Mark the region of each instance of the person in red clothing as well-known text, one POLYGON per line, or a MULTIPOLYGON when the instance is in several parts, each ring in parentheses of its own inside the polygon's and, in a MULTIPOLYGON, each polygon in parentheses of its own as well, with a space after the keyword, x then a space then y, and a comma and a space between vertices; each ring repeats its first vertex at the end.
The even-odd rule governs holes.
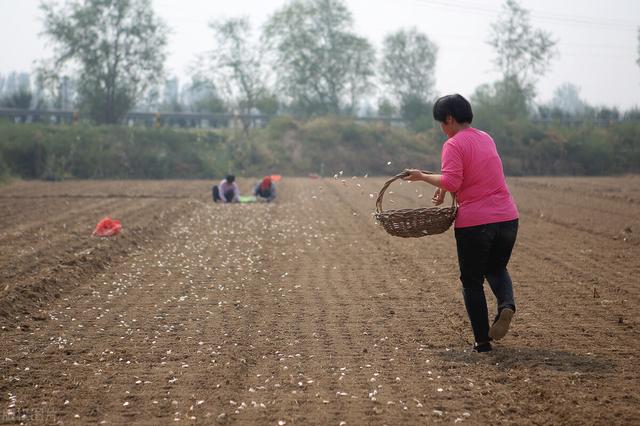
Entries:
POLYGON ((505 180, 502 163, 493 140, 490 135, 471 126, 473 115, 470 103, 458 93, 439 98, 434 104, 433 116, 449 139, 443 144, 441 174, 425 174, 415 169, 408 169, 405 180, 426 182, 436 187, 432 202, 436 205, 442 204, 446 192, 455 193, 459 205, 454 227, 464 302, 471 324, 475 340, 474 350, 478 352, 488 352, 492 350, 490 341, 502 339, 507 333, 516 308, 513 293, 513 286, 507 267, 517 237, 519 213, 505 180), (488 312, 483 285, 486 278, 497 301, 498 311, 493 323, 489 327, 488 312))
POLYGON ((275 184, 271 176, 265 176, 261 181, 257 183, 254 189, 254 195, 268 202, 272 202, 276 197, 276 189, 275 184))

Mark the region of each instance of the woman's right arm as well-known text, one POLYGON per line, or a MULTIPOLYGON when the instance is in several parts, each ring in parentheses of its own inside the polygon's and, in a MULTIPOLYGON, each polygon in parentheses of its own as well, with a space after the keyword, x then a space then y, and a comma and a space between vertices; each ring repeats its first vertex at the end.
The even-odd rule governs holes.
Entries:
POLYGON ((423 181, 437 187, 441 187, 441 174, 426 174, 421 171, 417 169, 407 169, 404 171, 409 174, 401 179, 408 181, 423 181))
POLYGON ((444 144, 442 154, 441 181, 439 186, 445 190, 453 193, 457 192, 461 185, 463 180, 464 165, 461 152, 458 147, 449 142, 444 144))

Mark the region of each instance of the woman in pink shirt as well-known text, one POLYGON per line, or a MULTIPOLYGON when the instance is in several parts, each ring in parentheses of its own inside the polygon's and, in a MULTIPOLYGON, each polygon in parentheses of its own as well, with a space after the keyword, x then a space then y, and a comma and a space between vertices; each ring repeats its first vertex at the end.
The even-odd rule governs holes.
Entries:
POLYGON ((518 227, 518 211, 505 180, 502 163, 493 140, 488 134, 470 126, 473 116, 471 105, 463 96, 456 94, 442 97, 435 102, 432 115, 440 124, 443 131, 449 138, 443 145, 441 174, 425 174, 418 170, 410 169, 405 181, 424 181, 436 187, 432 202, 436 205, 442 204, 446 192, 455 193, 459 206, 454 226, 464 301, 475 339, 474 350, 478 352, 488 352, 492 350, 490 340, 499 340, 507 334, 511 320, 516 310, 511 279, 507 267, 516 238, 518 227), (489 327, 488 312, 483 286, 485 277, 497 301, 498 313, 489 327))

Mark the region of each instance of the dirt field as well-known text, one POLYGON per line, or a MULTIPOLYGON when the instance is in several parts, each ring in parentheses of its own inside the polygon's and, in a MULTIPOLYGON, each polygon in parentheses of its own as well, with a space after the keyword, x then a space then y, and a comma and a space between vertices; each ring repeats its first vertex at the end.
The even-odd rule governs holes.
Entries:
MULTIPOLYGON (((383 180, 364 177, 320 180, 284 178, 279 187, 279 198, 275 204, 214 205, 210 200, 208 181, 125 182, 17 182, 0 188, 0 406, 2 423, 152 424, 182 422, 205 424, 411 424, 450 423, 483 424, 640 424, 640 176, 619 178, 525 178, 508 180, 521 212, 520 233, 510 268, 519 307, 510 334, 489 354, 471 354, 472 336, 462 301, 452 232, 418 239, 390 238, 373 220, 374 198, 383 180), (106 214, 122 220, 124 233, 113 240, 90 237, 93 227, 106 214)), ((385 207, 408 207, 426 203, 433 193, 425 184, 394 184, 385 198, 385 207)), ((246 193, 251 181, 240 182, 246 193)))

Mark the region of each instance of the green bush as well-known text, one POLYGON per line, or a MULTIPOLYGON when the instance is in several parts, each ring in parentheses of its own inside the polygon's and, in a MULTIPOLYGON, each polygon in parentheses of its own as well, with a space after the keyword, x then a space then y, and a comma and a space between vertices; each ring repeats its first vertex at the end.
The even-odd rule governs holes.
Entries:
POLYGON ((1 150, 0 153, 0 183, 3 183, 7 181, 9 177, 9 168, 7 164, 4 159, 4 155, 1 150))
POLYGON ((298 128, 298 124, 293 117, 289 116, 277 116, 270 121, 267 126, 267 130, 268 134, 271 139, 280 139, 284 136, 287 131, 295 130, 298 128))
MULTIPOLYGON (((118 178, 159 179, 172 178, 215 178, 230 172, 246 176, 259 176, 267 174, 302 175, 317 173, 329 176, 341 170, 347 175, 390 175, 408 166, 439 171, 441 146, 446 138, 436 126, 430 126, 420 133, 382 123, 362 123, 339 117, 320 117, 306 122, 296 121, 289 117, 277 117, 265 129, 253 129, 249 134, 232 129, 211 130, 162 128, 158 129, 82 125, 78 126, 0 123, 0 179, 10 176, 32 179, 90 178, 95 179, 118 178)), ((501 155, 506 173, 512 175, 603 174, 640 173, 640 122, 622 121, 603 128, 587 123, 579 125, 537 124, 523 118, 509 120, 480 112, 477 127, 490 133, 494 139, 501 155)))
POLYGON ((62 126, 28 125, 0 124, 0 134, 4 135, 0 143, 0 150, 12 175, 33 179, 60 179, 69 177, 84 178, 204 178, 225 173, 216 169, 213 157, 215 150, 222 141, 222 137, 212 132, 189 131, 101 126, 97 127, 83 126, 72 127, 62 126))

